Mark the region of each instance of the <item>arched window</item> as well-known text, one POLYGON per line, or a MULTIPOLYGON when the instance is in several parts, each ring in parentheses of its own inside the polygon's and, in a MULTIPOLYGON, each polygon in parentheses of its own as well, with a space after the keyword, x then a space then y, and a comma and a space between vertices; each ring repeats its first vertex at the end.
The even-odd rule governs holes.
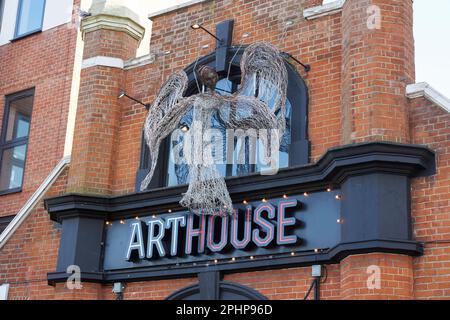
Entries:
MULTIPOLYGON (((267 297, 266 297, 257 291, 253 289, 236 283, 225 281, 221 281, 217 284, 218 286, 218 290, 217 300, 267 300, 267 297)), ((209 294, 201 293, 202 289, 199 284, 195 284, 184 288, 177 291, 166 298, 166 300, 203 300, 209 294)))
MULTIPOLYGON (((306 85, 293 66, 286 61, 286 65, 288 73, 288 84, 286 108, 286 130, 280 145, 279 164, 280 169, 308 163, 309 159, 309 143, 307 137, 307 111, 308 97, 306 85)), ((188 183, 189 170, 187 164, 176 164, 173 160, 173 152, 180 152, 176 146, 183 143, 183 135, 177 134, 168 137, 161 147, 160 155, 154 177, 149 185, 149 189, 168 186, 174 186, 188 183)), ((252 159, 249 150, 249 137, 239 138, 223 139, 223 158, 227 159, 234 159, 227 163, 217 164, 217 168, 224 177, 234 176, 241 176, 258 172, 262 169, 262 165, 252 159)), ((219 73, 220 79, 216 86, 216 92, 223 95, 233 94, 239 88, 241 81, 240 60, 243 53, 242 49, 237 52, 238 48, 230 48, 229 55, 234 58, 230 68, 230 72, 219 73)), ((194 75, 194 70, 202 65, 215 66, 215 54, 213 53, 200 59, 185 69, 189 79, 189 85, 185 96, 197 94, 201 88, 194 75)), ((143 140, 141 156, 141 165, 137 175, 136 184, 137 191, 142 180, 148 172, 150 166, 148 149, 143 140)), ((225 128, 221 123, 219 117, 213 117, 211 127, 220 131, 226 137, 225 128)), ((180 123, 180 128, 190 128, 192 121, 192 111, 184 116, 180 123)))

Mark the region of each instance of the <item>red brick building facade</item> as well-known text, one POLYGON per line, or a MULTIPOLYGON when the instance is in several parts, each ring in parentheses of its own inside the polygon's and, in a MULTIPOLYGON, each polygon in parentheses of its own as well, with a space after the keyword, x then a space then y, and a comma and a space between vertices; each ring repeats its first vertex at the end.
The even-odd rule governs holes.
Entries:
MULTIPOLYGON (((5 228, 0 249, 0 284, 9 284, 8 299, 115 299, 111 281, 82 280, 82 289, 69 289, 65 281, 50 281, 47 274, 56 271, 63 227, 59 218, 51 219, 43 200, 70 194, 115 197, 135 194, 136 173, 140 168, 143 125, 147 111, 142 105, 118 97, 120 90, 145 102, 151 102, 168 76, 214 51, 217 41, 205 33, 190 28, 190 24, 197 23, 212 31, 221 21, 234 20, 233 47, 266 41, 312 67, 309 73, 290 60, 308 89, 308 138, 310 145, 309 164, 314 165, 334 148, 361 143, 380 142, 426 146, 434 153, 435 171, 427 174, 411 176, 409 195, 411 239, 421 247, 422 254, 411 254, 395 249, 351 251, 332 263, 326 263, 326 274, 320 286, 320 299, 441 299, 450 297, 450 128, 449 101, 426 85, 415 85, 411 0, 345 0, 323 5, 321 0, 260 1, 256 0, 211 0, 199 1, 152 16, 151 55, 136 59, 136 51, 142 38, 143 28, 129 16, 115 16, 96 13, 83 19, 81 26, 84 44, 83 60, 70 165, 59 167, 48 189, 27 213, 14 230, 5 228), (380 282, 371 287, 374 274, 380 282)), ((76 31, 62 26, 0 47, 0 105, 4 105, 7 94, 35 87, 35 93, 23 187, 20 193, 0 195, 0 217, 12 216, 18 213, 63 156, 75 53, 76 31)), ((303 299, 312 281, 310 262, 286 267, 270 267, 220 272, 220 279, 247 287, 270 299, 303 299)), ((152 278, 125 281, 124 299, 164 299, 179 290, 199 282, 197 275, 189 274, 176 279, 152 278)), ((120 217, 109 216, 101 223, 119 223, 120 217)), ((88 248, 77 248, 76 252, 82 255, 88 248)))

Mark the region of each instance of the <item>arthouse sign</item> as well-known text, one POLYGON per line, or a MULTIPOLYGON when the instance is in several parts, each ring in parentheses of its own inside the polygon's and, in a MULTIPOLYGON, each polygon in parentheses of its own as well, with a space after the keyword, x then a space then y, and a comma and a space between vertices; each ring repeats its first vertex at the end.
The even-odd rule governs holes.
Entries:
POLYGON ((339 237, 339 200, 335 198, 339 191, 331 191, 300 195, 249 203, 245 205, 235 205, 234 215, 212 216, 198 215, 187 212, 173 213, 129 219, 108 225, 106 234, 105 269, 109 270, 147 266, 203 264, 212 264, 235 262, 239 260, 253 260, 263 256, 288 255, 296 254, 301 251, 311 251, 333 247, 337 244, 339 237), (309 231, 323 229, 322 234, 309 231))
POLYGON ((179 204, 182 193, 186 191, 185 185, 114 197, 105 197, 71 194, 45 200, 45 204, 52 220, 61 224, 61 238, 56 271, 48 275, 49 284, 68 280, 67 268, 74 265, 80 268, 82 281, 108 283, 118 281, 136 281, 191 276, 210 271, 226 273, 337 263, 350 254, 373 252, 392 252, 410 255, 422 255, 422 245, 414 240, 411 229, 410 202, 410 177, 435 174, 435 157, 432 151, 421 146, 386 143, 364 143, 329 150, 316 164, 283 169, 273 176, 252 175, 227 179, 227 185, 233 202, 234 214, 223 216, 200 216, 184 210, 179 204))

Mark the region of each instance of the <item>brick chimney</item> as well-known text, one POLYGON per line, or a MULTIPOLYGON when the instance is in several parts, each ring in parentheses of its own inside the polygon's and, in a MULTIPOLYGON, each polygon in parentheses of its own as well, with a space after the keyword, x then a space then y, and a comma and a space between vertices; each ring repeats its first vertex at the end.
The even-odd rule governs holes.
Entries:
POLYGON ((139 23, 138 15, 127 8, 112 1, 98 0, 93 2, 90 11, 91 15, 82 21, 81 28, 84 44, 83 62, 80 83, 79 100, 75 128, 71 167, 70 168, 68 184, 68 192, 95 194, 110 194, 112 188, 113 166, 113 157, 117 143, 117 133, 119 125, 120 107, 118 99, 119 92, 122 85, 124 61, 135 57, 137 48, 144 34, 144 28, 139 23))
POLYGON ((412 20, 413 20, 412 0, 347 0, 344 5, 342 15, 343 47, 342 86, 342 102, 343 144, 377 140, 382 141, 409 142, 407 100, 404 93, 406 85, 414 82, 414 49, 412 20))

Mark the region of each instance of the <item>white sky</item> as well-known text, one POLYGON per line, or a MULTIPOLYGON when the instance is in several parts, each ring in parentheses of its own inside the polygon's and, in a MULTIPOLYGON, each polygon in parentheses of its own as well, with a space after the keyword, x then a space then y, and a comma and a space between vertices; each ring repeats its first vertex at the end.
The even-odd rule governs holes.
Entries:
MULTIPOLYGON (((427 82, 440 92, 450 98, 450 0, 414 0, 414 29, 416 56, 416 82, 427 82)), ((151 0, 153 7, 152 12, 158 11, 181 3, 188 2, 187 0, 151 0)))
POLYGON ((437 90, 448 97, 450 97, 450 0, 414 0, 414 27, 416 58, 416 78, 417 82, 426 81, 437 90))

